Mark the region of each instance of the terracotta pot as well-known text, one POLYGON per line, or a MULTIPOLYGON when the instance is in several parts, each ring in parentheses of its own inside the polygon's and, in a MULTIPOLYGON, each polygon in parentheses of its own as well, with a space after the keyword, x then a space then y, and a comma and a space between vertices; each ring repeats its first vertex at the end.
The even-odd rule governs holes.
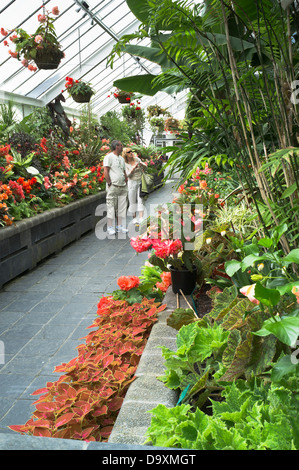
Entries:
POLYGON ((196 285, 197 274, 197 270, 196 266, 193 266, 193 270, 191 271, 186 268, 184 269, 178 269, 171 266, 170 268, 172 284, 172 289, 174 294, 180 293, 180 288, 185 295, 190 295, 193 291, 196 285))

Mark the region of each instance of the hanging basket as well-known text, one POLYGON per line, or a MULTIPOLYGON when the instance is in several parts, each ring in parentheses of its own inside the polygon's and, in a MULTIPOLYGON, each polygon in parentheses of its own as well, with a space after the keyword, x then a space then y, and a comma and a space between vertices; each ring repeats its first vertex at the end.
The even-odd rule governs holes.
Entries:
POLYGON ((63 55, 62 51, 59 49, 53 49, 49 50, 41 49, 42 50, 37 50, 36 56, 34 60, 38 68, 47 70, 50 69, 56 69, 59 65, 63 55))
POLYGON ((129 94, 125 94, 127 95, 121 95, 117 97, 117 98, 119 102, 119 103, 124 104, 128 104, 129 102, 130 101, 126 98, 130 98, 131 101, 131 95, 129 94))
POLYGON ((90 93, 80 93, 72 95, 73 100, 76 102, 81 103, 85 103, 90 102, 91 96, 92 96, 92 92, 90 93))

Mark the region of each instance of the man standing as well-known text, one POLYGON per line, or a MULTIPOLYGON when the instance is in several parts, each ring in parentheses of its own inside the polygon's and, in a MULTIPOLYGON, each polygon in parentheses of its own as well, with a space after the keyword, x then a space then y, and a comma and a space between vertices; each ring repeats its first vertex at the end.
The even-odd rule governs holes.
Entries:
POLYGON ((117 231, 121 233, 126 233, 129 231, 123 225, 126 219, 127 203, 127 196, 128 192, 127 187, 127 178, 125 170, 125 164, 124 160, 121 156, 123 146, 120 141, 113 141, 111 144, 111 152, 105 156, 103 161, 104 171, 104 175, 106 183, 107 225, 107 231, 108 235, 114 235, 117 231), (117 214, 117 226, 115 232, 115 211, 117 214))

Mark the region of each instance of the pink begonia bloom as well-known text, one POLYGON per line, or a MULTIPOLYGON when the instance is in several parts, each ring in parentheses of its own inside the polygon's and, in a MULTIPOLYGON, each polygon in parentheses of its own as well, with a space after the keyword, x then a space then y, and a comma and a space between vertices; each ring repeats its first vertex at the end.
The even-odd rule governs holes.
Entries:
POLYGON ((49 179, 49 177, 45 176, 44 179, 44 185, 46 190, 48 190, 52 185, 49 179))
POLYGON ((60 12, 59 11, 58 6, 56 6, 52 8, 52 14, 55 15, 59 15, 60 12))
POLYGON ((46 16, 42 14, 39 14, 38 17, 38 21, 42 23, 46 21, 46 16))
POLYGON ((39 44, 43 41, 43 37, 41 35, 37 35, 37 37, 36 35, 34 41, 38 44, 39 44))
POLYGON ((299 303, 299 286, 294 286, 292 289, 292 293, 296 296, 298 305, 299 303))
POLYGON ((252 303, 259 304, 259 300, 255 299, 254 295, 255 293, 255 285, 257 284, 253 284, 251 285, 243 286, 240 290, 241 293, 247 297, 252 303))

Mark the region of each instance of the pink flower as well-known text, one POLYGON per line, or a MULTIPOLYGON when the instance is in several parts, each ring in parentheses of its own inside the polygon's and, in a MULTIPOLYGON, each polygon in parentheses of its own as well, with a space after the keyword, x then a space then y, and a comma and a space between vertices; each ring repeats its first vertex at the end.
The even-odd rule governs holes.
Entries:
POLYGON ((7 36, 8 34, 8 32, 2 27, 0 30, 0 31, 3 36, 7 36))
POLYGON ((37 69, 37 67, 36 67, 31 64, 29 64, 28 67, 29 70, 35 72, 37 69))
POLYGON ((17 52, 16 52, 9 50, 8 53, 12 56, 10 57, 17 58, 18 56, 17 52))
POLYGON ((42 23, 46 21, 46 16, 42 14, 39 14, 38 17, 38 21, 42 23))
POLYGON ((55 15, 59 15, 60 12, 59 11, 58 6, 56 6, 52 8, 52 14, 55 15))
POLYGON ((148 238, 132 237, 130 243, 133 248, 139 253, 147 251, 152 245, 152 240, 148 238))
POLYGON ((251 285, 243 286, 240 290, 240 292, 248 298, 251 302, 255 304, 259 304, 259 300, 255 299, 254 295, 255 293, 255 285, 257 284, 253 284, 251 285))
POLYGON ((64 165, 66 169, 69 169, 70 167, 70 162, 68 157, 66 155, 62 160, 62 164, 64 165))
POLYGON ((36 35, 34 41, 38 44, 42 43, 43 41, 43 37, 40 35, 36 35))
POLYGON ((50 181, 48 176, 45 176, 44 179, 44 186, 47 191, 52 185, 50 181))

